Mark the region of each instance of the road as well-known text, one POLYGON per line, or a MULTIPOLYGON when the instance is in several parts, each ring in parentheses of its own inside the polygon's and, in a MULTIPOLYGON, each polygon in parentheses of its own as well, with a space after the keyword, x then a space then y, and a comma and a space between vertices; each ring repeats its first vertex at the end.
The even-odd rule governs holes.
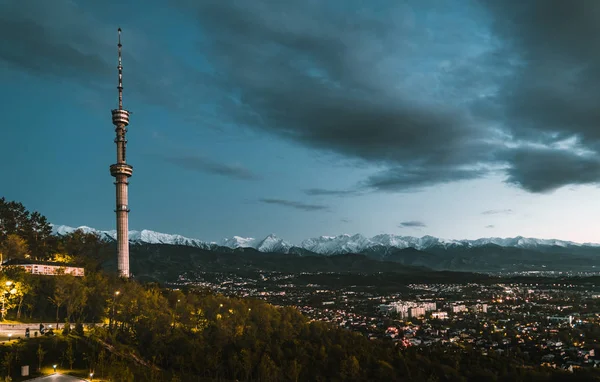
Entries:
POLYGON ((78 382, 87 381, 85 380, 70 376, 57 373, 48 376, 35 378, 24 381, 26 382, 78 382))
MULTIPOLYGON (((23 339, 25 338, 25 328, 11 328, 10 325, 0 325, 0 341, 5 341, 11 339, 16 339, 19 337, 23 339)), ((32 324, 30 327, 30 336, 34 338, 34 332, 38 331, 38 336, 40 335, 39 330, 39 324, 32 324)), ((49 325, 47 323, 45 326, 46 332, 49 328, 49 325)), ((52 327, 53 328, 57 327, 55 323, 52 327)), ((60 331, 56 334, 59 334, 62 329, 62 325, 60 331)))
MULTIPOLYGON (((30 331, 30 335, 33 339, 34 335, 34 332, 38 331, 38 336, 42 334, 39 333, 39 323, 31 323, 29 324, 0 324, 0 342, 19 338, 20 336, 23 340, 25 337, 25 328, 29 327, 30 331)), ((45 329, 47 331, 51 328, 56 330, 56 323, 44 323, 45 329)), ((64 325, 62 322, 59 326, 59 331, 54 333, 60 334, 62 331, 64 325)), ((94 324, 88 323, 83 324, 86 328, 94 324)), ((74 324, 71 324, 71 328, 73 328, 74 324)), ((96 325, 102 325, 100 324, 95 324, 96 325)))

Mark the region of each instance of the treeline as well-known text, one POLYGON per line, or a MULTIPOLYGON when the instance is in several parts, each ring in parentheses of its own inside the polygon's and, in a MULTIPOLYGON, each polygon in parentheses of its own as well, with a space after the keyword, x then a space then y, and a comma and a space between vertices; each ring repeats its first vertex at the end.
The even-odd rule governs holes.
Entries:
POLYGON ((37 258, 45 258, 50 255, 57 245, 52 240, 52 229, 46 218, 37 211, 30 213, 22 203, 14 201, 7 201, 3 196, 0 200, 0 250, 6 258, 17 257, 22 257, 28 254, 32 254, 37 258))
MULTIPOLYGON (((1 301, 8 310, 8 318, 26 317, 35 320, 54 320, 73 323, 98 322, 98 326, 84 334, 80 325, 75 325, 77 335, 66 333, 69 340, 45 342, 40 338, 27 340, 19 344, 24 349, 22 353, 34 358, 33 344, 38 340, 42 362, 44 353, 61 354, 60 363, 72 367, 83 367, 110 380, 124 382, 140 380, 157 381, 228 381, 469 381, 474 380, 503 381, 599 380, 593 372, 579 372, 571 374, 523 365, 516 357, 492 354, 484 357, 479 351, 452 347, 441 347, 401 349, 388 342, 370 340, 362 335, 326 323, 310 321, 291 307, 275 307, 259 300, 229 298, 200 289, 170 290, 155 284, 142 284, 133 280, 123 280, 107 274, 101 270, 103 244, 97 236, 78 232, 59 238, 52 236, 44 216, 29 212, 18 203, 2 200, 0 245, 5 245, 11 234, 20 237, 28 247, 24 255, 42 259, 54 258, 58 254, 86 267, 86 277, 62 276, 39 276, 28 274, 18 267, 3 267, 0 282, 1 301)), ((1 366, 5 374, 10 374, 20 353, 17 348, 0 347, 1 366)))
POLYGON ((98 270, 106 254, 101 251, 105 245, 98 239, 97 235, 78 231, 62 236, 52 235, 52 227, 45 216, 36 211, 32 212, 28 211, 22 203, 14 201, 7 201, 3 196, 0 200, 0 253, 3 262, 13 259, 28 259, 40 261, 50 261, 73 262, 94 271, 98 270))

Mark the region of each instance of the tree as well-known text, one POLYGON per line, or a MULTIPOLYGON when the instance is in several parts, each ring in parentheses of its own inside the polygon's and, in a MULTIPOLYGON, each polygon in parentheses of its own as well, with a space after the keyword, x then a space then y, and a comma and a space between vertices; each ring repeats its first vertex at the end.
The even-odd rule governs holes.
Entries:
POLYGON ((30 216, 27 222, 26 238, 32 255, 36 258, 43 259, 47 257, 50 248, 48 239, 49 239, 52 233, 52 229, 45 216, 42 215, 35 210, 30 216))
POLYGON ((28 245, 25 239, 15 234, 9 234, 3 242, 0 248, 0 252, 2 255, 2 263, 11 259, 24 259, 29 251, 28 245))
POLYGON ((5 319, 6 313, 17 305, 17 300, 16 298, 17 290, 13 281, 8 280, 4 277, 0 277, 0 291, 2 303, 1 317, 3 321, 5 319))
POLYGON ((104 349, 101 349, 98 355, 97 362, 96 364, 99 370, 100 374, 100 378, 104 378, 104 372, 106 365, 106 353, 104 349))
POLYGON ((294 382, 298 382, 299 381, 300 373, 302 368, 301 366, 295 358, 290 364, 289 367, 289 376, 294 382))
POLYGON ((87 233, 82 230, 78 230, 62 236, 57 243, 57 252, 58 252, 64 255, 72 256, 75 260, 76 264, 82 266, 86 269, 86 274, 89 270, 93 272, 99 270, 103 259, 102 250, 106 245, 106 243, 102 242, 99 235, 95 233, 87 233))
POLYGON ((38 364, 38 370, 41 370, 41 366, 46 352, 43 348, 41 344, 41 342, 38 346, 37 352, 38 364))
POLYGON ((84 328, 83 324, 79 321, 75 324, 75 325, 73 330, 74 334, 82 337, 85 335, 84 328))
POLYGON ((46 218, 38 212, 30 213, 21 203, 12 201, 8 203, 5 198, 0 198, 0 244, 4 243, 9 235, 17 235, 25 240, 29 249, 35 258, 43 258, 47 256, 53 246, 52 237, 52 229, 46 218))
POLYGON ((67 319, 66 321, 63 328, 62 334, 66 336, 68 336, 69 335, 71 331, 71 327, 69 322, 67 319))
POLYGON ((11 351, 9 351, 4 354, 4 356, 2 360, 2 364, 4 367, 6 371, 7 377, 8 375, 9 377, 12 372, 12 368, 14 361, 14 353, 11 351))
POLYGON ((17 313, 16 317, 18 321, 21 317, 21 312, 25 296, 31 292, 31 287, 29 284, 19 281, 14 284, 16 284, 15 288, 17 292, 15 296, 18 300, 17 305, 17 313))
POLYGON ((267 382, 272 381, 274 382, 279 380, 279 369, 277 366, 268 354, 264 354, 259 365, 259 380, 267 382))
POLYGON ((29 217, 29 213, 23 205, 23 204, 13 201, 7 202, 5 198, 0 198, 0 242, 4 241, 8 235, 13 234, 22 235, 26 232, 27 222, 29 217))
POLYGON ((65 302, 66 312, 67 319, 71 319, 75 314, 79 315, 85 306, 87 300, 88 294, 83 282, 80 278, 73 276, 69 275, 65 275, 63 281, 64 281, 67 295, 65 302))
POLYGON ((49 300, 55 305, 56 309, 56 316, 57 328, 59 323, 59 310, 61 306, 63 306, 69 297, 69 277, 74 277, 72 276, 62 275, 64 276, 55 276, 55 286, 53 295, 49 297, 49 300))
POLYGON ((355 356, 351 356, 344 360, 341 365, 341 370, 342 376, 344 380, 355 380, 359 379, 360 375, 360 365, 358 360, 355 356))
POLYGON ((17 308, 17 313, 16 318, 20 319, 21 315, 21 311, 25 297, 32 292, 31 282, 36 280, 21 267, 17 266, 4 266, 2 277, 0 277, 0 282, 4 284, 4 288, 0 288, 0 293, 3 292, 8 293, 3 297, 5 301, 3 301, 6 311, 15 307, 17 308))
POLYGON ((73 349, 72 342, 73 341, 69 340, 64 355, 64 360, 68 362, 70 370, 71 369, 73 369, 73 364, 75 359, 73 349))

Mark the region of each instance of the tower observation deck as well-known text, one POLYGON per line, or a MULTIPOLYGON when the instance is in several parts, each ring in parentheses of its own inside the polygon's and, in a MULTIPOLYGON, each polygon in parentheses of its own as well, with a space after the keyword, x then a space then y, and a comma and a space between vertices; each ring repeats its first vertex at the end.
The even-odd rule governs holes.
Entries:
POLYGON ((116 144, 117 162, 110 166, 110 173, 115 178, 116 194, 116 207, 117 239, 117 254, 118 272, 121 277, 129 278, 130 274, 129 261, 128 218, 129 211, 128 204, 128 178, 132 176, 133 171, 133 167, 126 163, 126 147, 127 143, 126 136, 130 112, 124 109, 122 96, 123 92, 122 79, 122 57, 121 30, 119 27, 118 32, 118 95, 118 109, 112 109, 112 122, 115 127, 116 137, 114 141, 116 144))

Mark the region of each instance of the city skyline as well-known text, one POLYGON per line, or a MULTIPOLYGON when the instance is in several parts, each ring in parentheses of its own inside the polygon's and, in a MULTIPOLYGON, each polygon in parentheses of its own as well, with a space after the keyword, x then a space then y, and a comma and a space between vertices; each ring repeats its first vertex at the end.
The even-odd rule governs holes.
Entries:
POLYGON ((115 30, 119 25, 127 32, 126 71, 127 106, 134 118, 129 155, 137 170, 131 182, 131 229, 148 229, 211 241, 235 235, 260 238, 272 233, 294 242, 315 236, 360 233, 369 237, 381 233, 461 239, 520 236, 600 243, 596 228, 600 195, 600 130, 596 126, 597 90, 600 80, 593 69, 600 61, 594 47, 596 25, 590 11, 596 3, 528 2, 507 1, 502 8, 479 2, 380 2, 369 7, 360 2, 284 2, 274 5, 262 0, 243 7, 236 1, 195 2, 180 0, 165 8, 158 2, 124 2, 121 11, 128 19, 114 20, 114 1, 97 4, 60 0, 50 4, 34 0, 35 6, 10 1, 0 6, 0 30, 12 37, 0 46, 0 80, 7 85, 0 90, 6 126, 0 149, 0 168, 5 177, 1 195, 43 212, 53 224, 114 229, 114 189, 105 166, 114 158, 113 129, 108 122, 110 110, 115 108, 115 30), (566 16, 570 23, 556 23, 566 16))

